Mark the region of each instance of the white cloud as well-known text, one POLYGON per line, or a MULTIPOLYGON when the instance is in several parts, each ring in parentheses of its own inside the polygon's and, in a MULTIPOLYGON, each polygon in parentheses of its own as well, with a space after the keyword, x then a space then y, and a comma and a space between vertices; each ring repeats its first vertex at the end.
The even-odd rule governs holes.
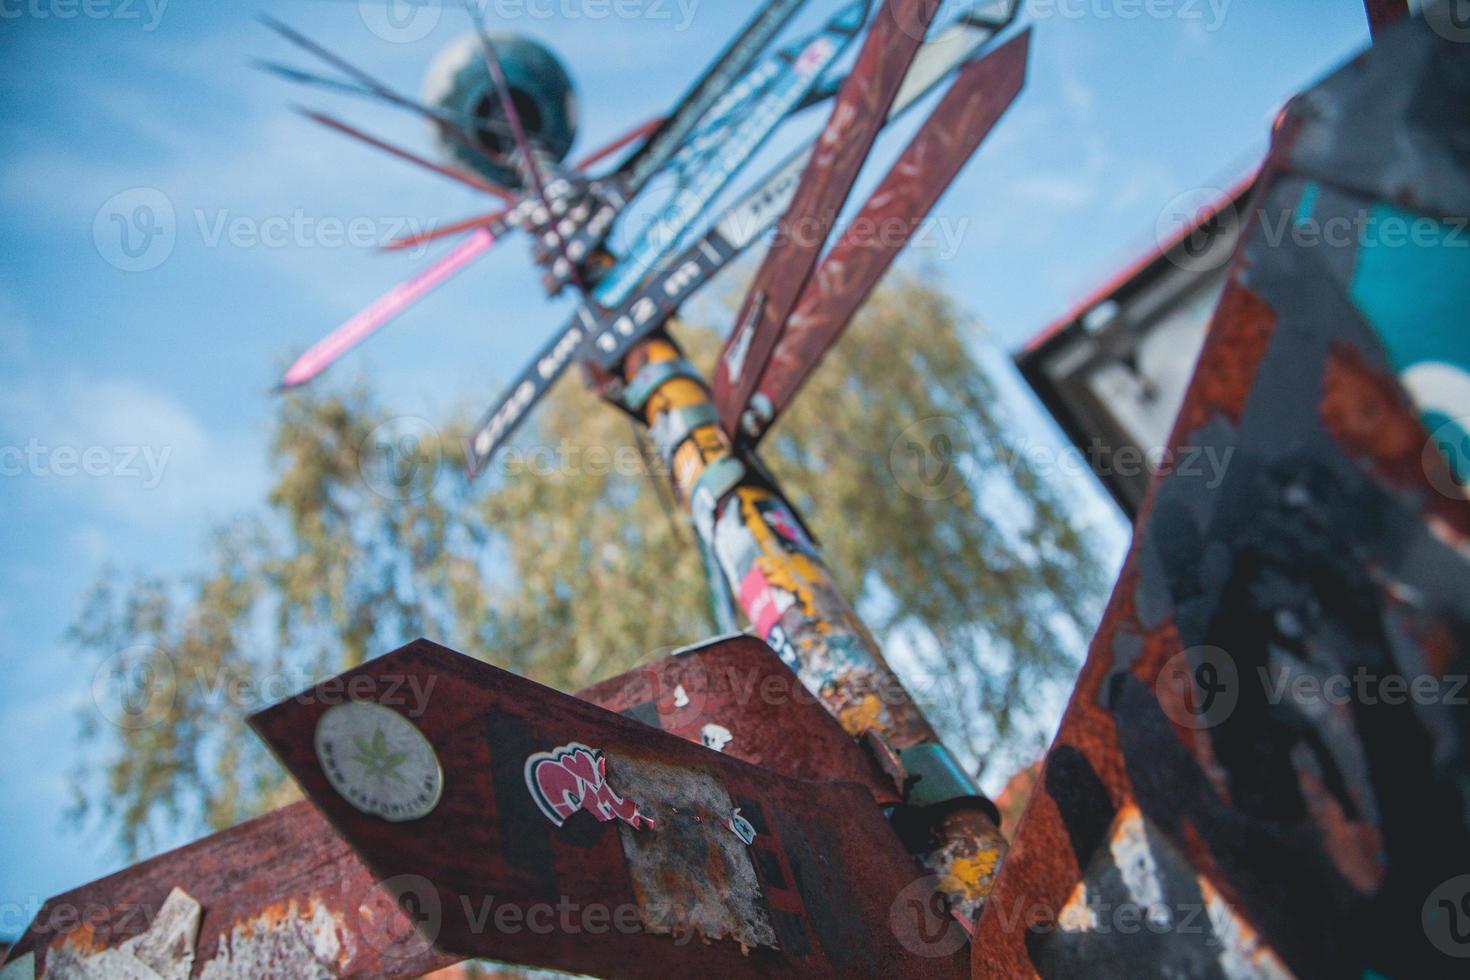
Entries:
MULTIPOLYGON (((246 435, 230 439, 211 434, 187 408, 166 392, 129 379, 88 377, 73 373, 58 380, 34 378, 0 390, 0 443, 6 454, 0 462, 30 490, 49 500, 55 494, 102 518, 119 518, 147 528, 171 527, 232 512, 262 495, 267 475, 257 447, 246 435)), ((94 556, 107 548, 107 537, 96 529, 77 533, 67 544, 94 556)))
POLYGON ((1064 102, 1081 121, 1091 122, 1097 102, 1094 88, 1084 83, 1073 75, 1069 74, 1063 77, 1061 83, 1061 92, 1064 102))
POLYGON ((0 369, 7 368, 13 369, 24 365, 30 358, 29 330, 23 320, 4 311, 4 304, 0 302, 0 369))
POLYGON ((1097 196, 1098 190, 1094 181, 1078 175, 1046 174, 1034 174, 1015 177, 1010 184, 1009 191, 1038 203, 1055 208, 1077 208, 1089 203, 1097 196))

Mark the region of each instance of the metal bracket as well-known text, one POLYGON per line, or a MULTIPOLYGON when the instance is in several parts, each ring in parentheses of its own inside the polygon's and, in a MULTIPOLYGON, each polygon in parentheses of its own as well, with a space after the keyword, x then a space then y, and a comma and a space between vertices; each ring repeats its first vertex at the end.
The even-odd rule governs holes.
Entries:
POLYGON ((667 382, 677 378, 682 378, 703 384, 703 379, 696 367, 684 358, 652 361, 644 365, 628 383, 622 395, 623 405, 631 412, 638 413, 642 411, 648 400, 657 389, 667 382))
POLYGON ((650 427, 650 432, 665 462, 671 465, 675 452, 697 429, 711 425, 717 425, 719 420, 718 413, 714 406, 708 402, 701 402, 693 405, 674 409, 657 417, 650 427))
POLYGON ((993 813, 993 819, 999 824, 999 815, 991 802, 982 795, 979 789, 945 746, 937 743, 923 743, 899 750, 899 760, 906 774, 905 801, 913 807, 927 807, 962 799, 976 799, 984 801, 993 813))
POLYGON ((704 470, 696 481, 690 495, 690 500, 696 502, 707 499, 714 507, 728 493, 738 485, 744 477, 746 472, 745 466, 735 457, 726 457, 712 463, 704 470))

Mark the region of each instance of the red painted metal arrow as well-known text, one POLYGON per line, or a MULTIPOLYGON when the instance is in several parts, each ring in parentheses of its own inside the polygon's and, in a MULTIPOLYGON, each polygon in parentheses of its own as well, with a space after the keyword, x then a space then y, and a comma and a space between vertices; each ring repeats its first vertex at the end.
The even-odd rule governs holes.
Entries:
POLYGON ((938 0, 886 0, 876 17, 853 68, 834 100, 834 107, 792 203, 781 222, 775 240, 755 278, 736 323, 714 370, 712 391, 725 431, 736 437, 740 416, 810 277, 831 228, 848 195, 939 5, 938 0))
POLYGON ((943 193, 1019 93, 1025 78, 1030 38, 1029 30, 964 69, 851 224, 847 226, 802 295, 759 380, 753 419, 746 421, 745 435, 757 439, 783 412, 943 193))
POLYGON ((376 875, 391 885, 422 937, 441 950, 610 977, 664 977, 674 970, 727 977, 961 977, 968 973, 961 948, 933 957, 916 932, 890 923, 911 892, 929 887, 862 784, 795 780, 704 746, 734 744, 740 728, 707 732, 700 746, 425 641, 417 641, 252 717, 251 724, 287 767, 303 790, 376 875), (391 731, 332 735, 346 707, 375 727, 386 716, 391 731), (363 700, 389 705, 402 690, 433 691, 410 710, 401 705, 364 711, 363 700), (409 723, 431 748, 429 756, 396 740, 409 723), (414 795, 405 821, 399 800, 380 785, 414 795), (343 690, 368 693, 351 707, 339 702, 343 690))
MULTIPOLYGON (((264 950, 281 966, 303 951, 296 939, 316 933, 332 953, 322 967, 342 977, 412 978, 460 959, 428 944, 414 929, 407 913, 310 802, 299 802, 48 900, 10 958, 32 954, 40 971, 54 952, 59 963, 68 948, 94 951, 114 948, 150 927, 172 888, 180 888, 202 906, 194 972, 211 962, 218 969, 264 950)), ((723 753, 797 778, 841 780, 863 784, 877 803, 894 803, 897 795, 872 758, 854 742, 761 641, 740 635, 669 656, 585 690, 578 696, 650 726, 693 741, 703 740, 705 727, 712 724, 732 733, 723 753)))

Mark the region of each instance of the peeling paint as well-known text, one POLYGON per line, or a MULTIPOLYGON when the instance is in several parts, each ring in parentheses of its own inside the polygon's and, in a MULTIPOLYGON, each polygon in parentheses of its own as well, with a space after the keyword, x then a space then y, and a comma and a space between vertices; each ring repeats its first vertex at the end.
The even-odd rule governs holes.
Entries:
POLYGON ((697 934, 706 940, 729 938, 747 947, 779 947, 748 847, 736 834, 725 833, 735 805, 716 772, 676 768, 647 758, 618 757, 614 760, 614 769, 621 783, 667 815, 651 833, 639 834, 620 826, 619 830, 641 921, 649 932, 678 936, 697 934))
POLYGON ((738 806, 727 822, 727 826, 748 846, 754 843, 757 833, 750 821, 743 817, 738 806))
POLYGON ((706 723, 701 730, 701 740, 704 745, 714 751, 723 752, 724 748, 733 740, 733 736, 729 729, 716 723, 706 723))
POLYGON ((273 907, 254 919, 237 923, 229 936, 220 936, 215 954, 202 968, 199 980, 244 980, 265 977, 290 977, 294 980, 326 980, 339 974, 341 965, 351 956, 344 940, 349 930, 325 905, 310 900, 304 910, 293 900, 283 907, 273 907))
POLYGON ((83 926, 66 937, 47 957, 45 976, 59 978, 84 978, 88 980, 188 980, 195 958, 195 947, 201 916, 200 904, 180 889, 173 888, 147 930, 111 949, 93 949, 90 928, 83 926))

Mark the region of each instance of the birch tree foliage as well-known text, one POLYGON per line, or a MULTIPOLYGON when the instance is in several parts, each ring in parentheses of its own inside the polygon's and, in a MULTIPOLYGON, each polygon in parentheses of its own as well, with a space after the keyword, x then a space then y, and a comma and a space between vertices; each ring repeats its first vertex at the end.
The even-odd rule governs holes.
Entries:
MULTIPOLYGON (((421 635, 563 690, 574 690, 709 635, 708 602, 692 531, 665 489, 668 478, 623 414, 599 402, 573 378, 553 390, 522 438, 475 484, 464 478, 462 439, 485 392, 467 392, 457 423, 398 416, 362 382, 295 393, 281 400, 269 449, 274 482, 268 500, 214 530, 201 547, 198 572, 177 580, 104 569, 69 634, 94 674, 93 697, 80 718, 91 766, 74 774, 77 819, 114 835, 129 858, 153 852, 165 835, 222 828, 294 798, 294 788, 244 725, 244 715, 421 635)), ((979 329, 929 280, 894 275, 872 298, 764 445, 762 453, 816 533, 832 569, 944 736, 977 771, 1039 752, 1052 723, 1047 693, 1069 686, 1103 599, 1103 569, 1057 489, 1038 477, 1018 450, 991 381, 968 353, 979 329)), ((720 345, 712 328, 682 323, 675 332, 691 359, 708 370, 720 345)))

